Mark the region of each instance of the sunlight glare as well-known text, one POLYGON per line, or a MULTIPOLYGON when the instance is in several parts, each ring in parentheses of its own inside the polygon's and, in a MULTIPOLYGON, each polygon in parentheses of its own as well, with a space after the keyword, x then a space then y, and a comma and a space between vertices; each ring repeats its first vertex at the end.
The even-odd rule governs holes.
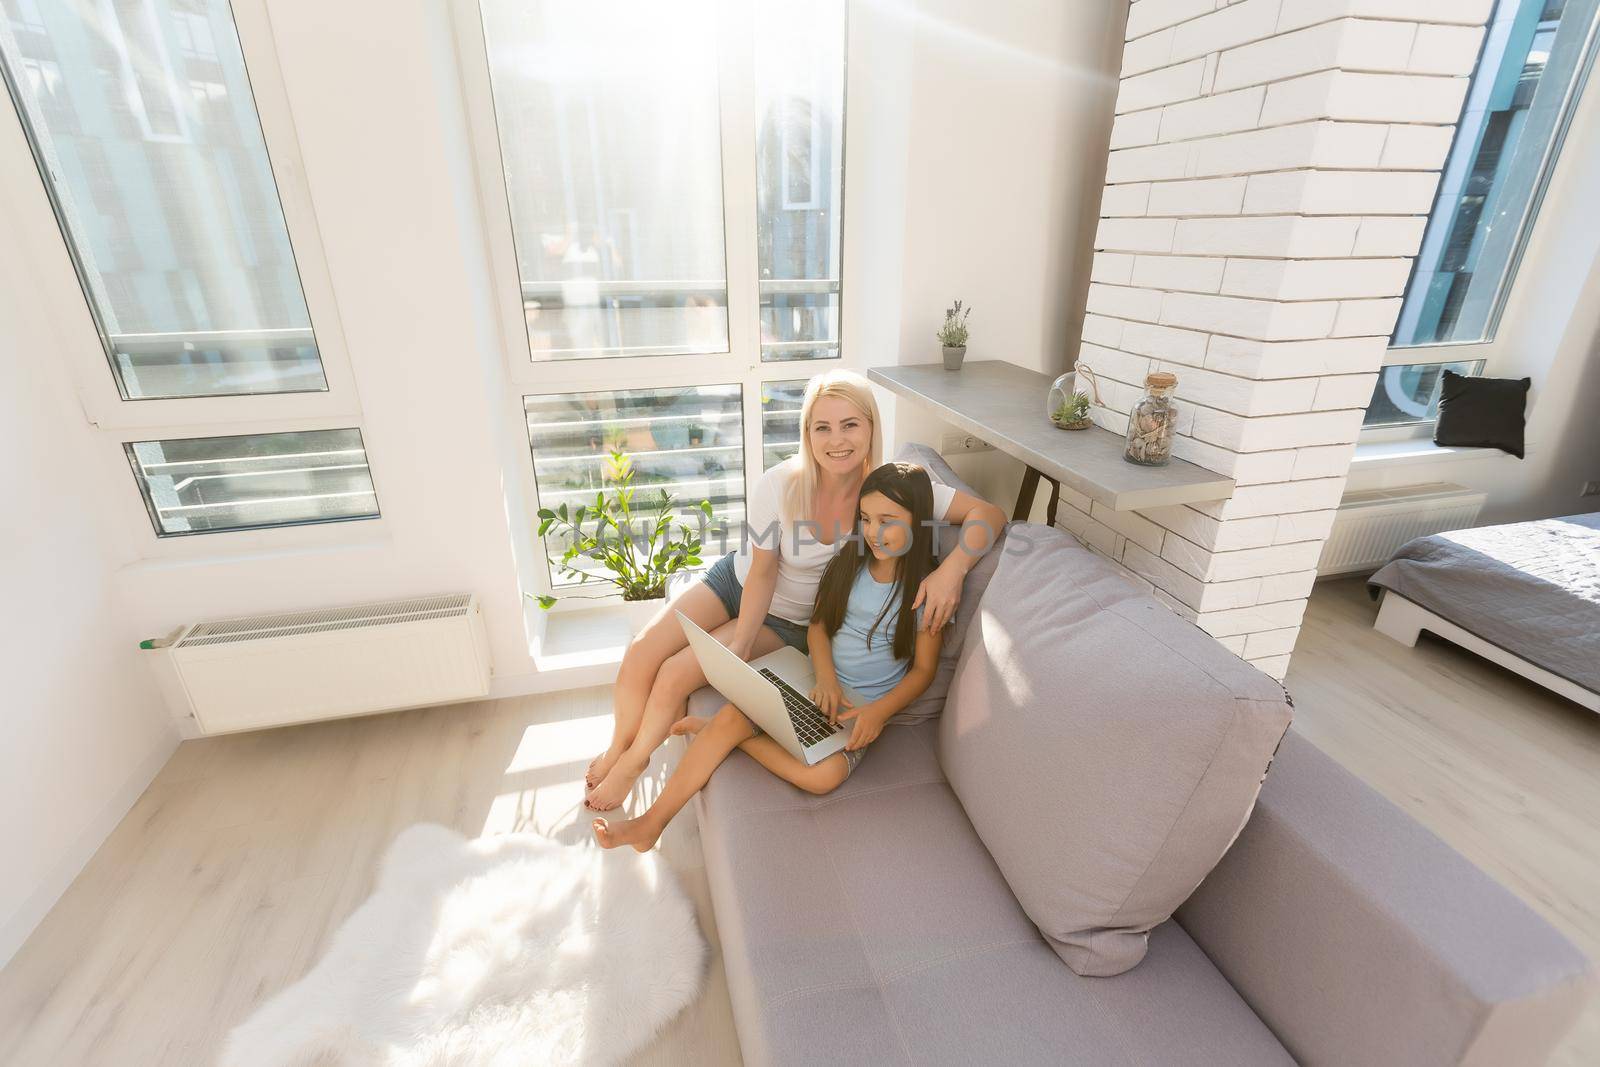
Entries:
POLYGON ((525 729, 516 749, 504 770, 507 775, 550 767, 581 760, 586 762, 609 743, 612 719, 609 713, 590 716, 531 724, 525 729))
POLYGON ((911 0, 860 0, 882 17, 908 24, 901 32, 908 33, 918 31, 929 36, 946 48, 968 57, 976 56, 985 62, 1007 70, 1026 68, 1052 76, 1100 86, 1115 86, 1118 78, 1099 69, 1092 63, 1069 65, 1047 55, 979 33, 976 29, 936 15, 911 0))

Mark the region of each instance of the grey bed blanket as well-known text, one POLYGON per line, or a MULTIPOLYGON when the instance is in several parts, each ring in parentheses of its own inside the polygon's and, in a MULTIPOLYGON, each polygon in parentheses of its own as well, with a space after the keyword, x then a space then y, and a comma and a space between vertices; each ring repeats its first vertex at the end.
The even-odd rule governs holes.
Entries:
POLYGON ((1404 545, 1369 581, 1369 586, 1386 588, 1519 657, 1591 691, 1600 692, 1600 513, 1448 532, 1419 538, 1404 545))

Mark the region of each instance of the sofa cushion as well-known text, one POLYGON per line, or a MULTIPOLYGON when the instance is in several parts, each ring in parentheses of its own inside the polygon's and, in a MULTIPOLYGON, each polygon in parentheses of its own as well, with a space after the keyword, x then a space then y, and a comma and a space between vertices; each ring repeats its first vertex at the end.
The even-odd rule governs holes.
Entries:
POLYGON ((740 1040, 746 1063, 1026 1064, 1195 1062, 1288 1064, 1286 1052, 1182 930, 1171 923, 1155 937, 1149 963, 1132 974, 1109 980, 1080 978, 1062 965, 1018 903, 939 772, 933 757, 935 724, 886 732, 846 784, 825 798, 804 795, 735 752, 699 796, 700 833, 740 1040))
POLYGON ((1151 598, 1062 530, 1014 523, 1010 550, 1001 559, 968 636, 941 724, 940 755, 945 774, 1020 903, 1071 968, 1083 975, 1119 975, 1144 958, 1149 930, 1167 919, 1220 859, 1247 819, 1272 755, 1291 718, 1282 687, 1151 598))
MULTIPOLYGON (((946 626, 935 677, 923 694, 900 711, 890 722, 896 725, 911 725, 937 717, 943 709, 964 642, 964 638, 1005 547, 1005 530, 1001 529, 988 552, 973 566, 964 579, 961 601, 954 619, 946 626)), ((896 457, 896 461, 916 463, 926 468, 933 480, 972 496, 978 495, 953 471, 939 454, 927 446, 913 443, 902 448, 896 457)), ((947 526, 940 530, 939 551, 941 559, 955 549, 960 528, 947 526)))
POLYGON ((1570 941, 1513 894, 1343 767, 1295 729, 1284 738, 1249 824, 1226 856, 1174 916, 1300 1062, 1427 1065, 1545 1063, 1594 996, 1595 968, 1570 941))

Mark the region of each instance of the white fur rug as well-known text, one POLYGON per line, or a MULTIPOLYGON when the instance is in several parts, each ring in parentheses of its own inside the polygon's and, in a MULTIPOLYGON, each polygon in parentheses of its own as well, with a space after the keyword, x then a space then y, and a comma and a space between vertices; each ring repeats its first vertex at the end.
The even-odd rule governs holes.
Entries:
POLYGON ((689 901, 658 854, 568 846, 528 833, 472 841, 439 825, 417 824, 399 834, 385 856, 375 892, 339 928, 327 953, 302 980, 275 996, 230 1034, 219 1062, 225 1067, 521 1067, 534 1064, 613 1064, 637 1050, 699 994, 708 951, 689 901))

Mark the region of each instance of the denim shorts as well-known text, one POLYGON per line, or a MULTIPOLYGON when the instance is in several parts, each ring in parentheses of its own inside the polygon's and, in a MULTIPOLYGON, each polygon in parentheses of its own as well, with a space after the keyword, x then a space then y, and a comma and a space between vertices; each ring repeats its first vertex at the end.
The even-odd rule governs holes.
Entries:
MULTIPOLYGON (((738 618, 743 590, 735 569, 735 553, 730 553, 713 565, 703 576, 703 581, 717 596, 731 618, 738 618)), ((808 654, 807 625, 796 623, 768 613, 763 623, 770 629, 787 645, 808 654)))

